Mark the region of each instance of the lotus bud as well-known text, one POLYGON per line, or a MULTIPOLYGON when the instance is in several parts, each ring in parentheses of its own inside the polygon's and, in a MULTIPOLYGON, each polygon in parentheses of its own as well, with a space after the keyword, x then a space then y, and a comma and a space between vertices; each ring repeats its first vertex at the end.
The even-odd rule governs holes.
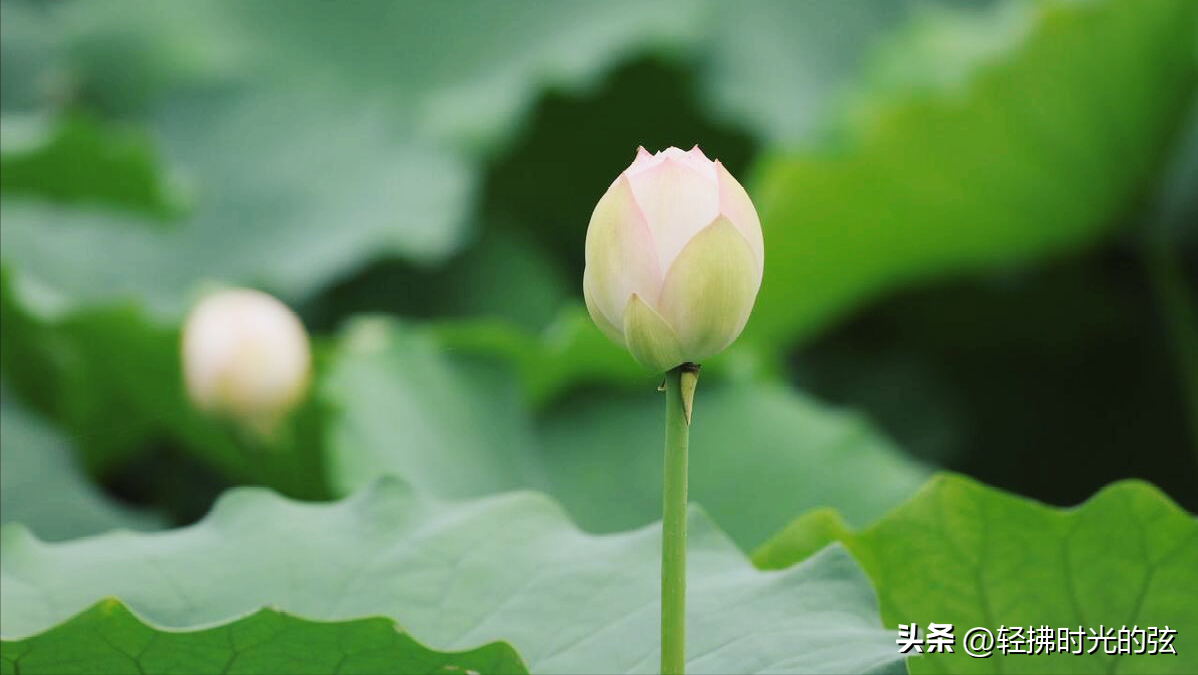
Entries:
POLYGON ((759 216, 745 190, 720 162, 710 160, 696 146, 688 152, 673 147, 653 155, 640 147, 633 163, 615 180, 597 204, 590 221, 585 246, 584 296, 590 315, 603 333, 627 348, 637 361, 654 371, 664 371, 688 362, 697 363, 724 350, 740 335, 747 321, 762 282, 764 254, 759 216))
POLYGON ((205 413, 229 418, 262 435, 269 435, 283 418, 305 397, 309 383, 311 358, 308 338, 302 323, 290 309, 272 296, 254 290, 237 289, 213 293, 198 304, 185 321, 182 340, 182 365, 187 392, 193 404, 205 413))

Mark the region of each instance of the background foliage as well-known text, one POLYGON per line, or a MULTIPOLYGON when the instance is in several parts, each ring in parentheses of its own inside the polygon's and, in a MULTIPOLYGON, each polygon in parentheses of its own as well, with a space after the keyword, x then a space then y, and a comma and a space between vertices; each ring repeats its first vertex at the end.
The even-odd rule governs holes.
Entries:
POLYGON ((692 499, 696 502, 691 667, 694 672, 887 671, 1198 672, 1198 610, 1177 600, 1198 583, 1193 514, 1198 505, 1198 3, 1188 0, 813 1, 536 3, 48 2, 4 0, 0 4, 0 340, 3 672, 343 671, 503 672, 652 671, 661 410, 655 380, 593 328, 581 303, 582 242, 591 208, 636 149, 699 144, 745 182, 761 213, 767 249, 765 284, 744 337, 704 367, 693 432, 692 499), (317 371, 312 395, 268 445, 197 414, 183 393, 177 350, 181 317, 203 292, 230 283, 264 289, 292 305, 313 333, 317 371), (893 627, 951 620, 957 624, 1166 625, 1178 629, 1177 657, 898 657, 893 627), (298 643, 314 656, 288 661, 298 643))

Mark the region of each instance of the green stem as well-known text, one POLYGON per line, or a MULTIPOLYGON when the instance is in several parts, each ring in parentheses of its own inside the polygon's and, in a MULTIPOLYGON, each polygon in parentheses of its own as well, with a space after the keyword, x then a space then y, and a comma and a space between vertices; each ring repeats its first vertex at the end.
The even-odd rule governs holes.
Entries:
POLYGON ((1194 298, 1190 296, 1179 261, 1166 242, 1151 242, 1146 245, 1144 254, 1150 280, 1174 351, 1183 403, 1190 429, 1195 451, 1198 452, 1198 315, 1195 311, 1194 298))
POLYGON ((692 364, 684 364, 668 372, 666 379, 666 428, 663 498, 662 597, 661 636, 661 674, 666 675, 682 675, 685 665, 685 580, 687 524, 687 486, 690 400, 699 368, 692 364))

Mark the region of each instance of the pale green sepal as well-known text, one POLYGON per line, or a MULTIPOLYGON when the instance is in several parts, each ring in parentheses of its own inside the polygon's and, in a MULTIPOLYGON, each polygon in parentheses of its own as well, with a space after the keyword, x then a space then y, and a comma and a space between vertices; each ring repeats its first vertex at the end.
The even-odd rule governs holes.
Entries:
POLYGON ((636 293, 630 297, 624 312, 624 336, 628 348, 634 358, 644 366, 657 372, 664 372, 684 362, 678 337, 673 328, 651 307, 641 300, 636 293))

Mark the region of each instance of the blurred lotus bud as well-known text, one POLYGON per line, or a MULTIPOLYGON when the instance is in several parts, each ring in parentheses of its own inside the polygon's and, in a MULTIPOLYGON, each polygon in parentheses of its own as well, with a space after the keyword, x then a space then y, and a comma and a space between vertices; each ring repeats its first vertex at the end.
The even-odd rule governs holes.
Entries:
POLYGON ((697 146, 687 153, 675 147, 651 155, 642 147, 633 163, 617 178, 597 204, 590 221, 585 247, 584 296, 592 319, 607 336, 627 348, 639 363, 661 372, 687 362, 698 362, 722 351, 740 335, 752 309, 763 275, 763 241, 758 215, 745 190, 719 162, 709 160, 697 146))
POLYGON ((269 435, 279 423, 306 395, 310 372, 310 349, 307 335, 298 317, 277 299, 259 291, 238 289, 219 292, 207 297, 196 306, 185 321, 182 340, 182 363, 186 388, 193 404, 204 412, 230 418, 263 435, 269 435))

